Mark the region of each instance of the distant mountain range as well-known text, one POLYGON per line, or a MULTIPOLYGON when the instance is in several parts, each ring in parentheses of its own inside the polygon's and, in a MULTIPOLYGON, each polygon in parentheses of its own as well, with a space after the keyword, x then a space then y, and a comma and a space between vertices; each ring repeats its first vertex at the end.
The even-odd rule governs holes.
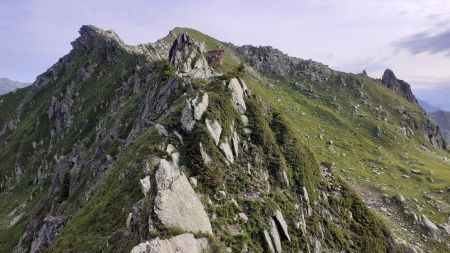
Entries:
POLYGON ((0 78, 0 95, 3 94, 13 91, 19 88, 22 88, 29 85, 29 83, 24 83, 16 81, 11 80, 7 78, 0 78))
POLYGON ((431 104, 424 100, 418 99, 419 103, 426 112, 429 113, 435 112, 440 110, 442 109, 438 107, 431 104))
POLYGON ((431 118, 435 120, 440 127, 442 131, 442 132, 449 141, 450 141, 450 112, 441 110, 439 110, 429 114, 431 118))

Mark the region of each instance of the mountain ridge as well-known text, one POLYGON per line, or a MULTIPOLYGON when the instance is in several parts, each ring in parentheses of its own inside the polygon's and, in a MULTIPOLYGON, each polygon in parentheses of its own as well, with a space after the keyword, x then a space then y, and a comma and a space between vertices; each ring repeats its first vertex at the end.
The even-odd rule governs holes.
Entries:
POLYGON ((4 78, 0 78, 0 95, 15 91, 16 90, 20 88, 24 88, 26 86, 30 85, 29 83, 25 83, 11 80, 11 79, 6 78, 2 77, 4 78))
MULTIPOLYGON (((19 155, 26 154, 42 164, 36 169, 32 161, 20 164, 11 157, 3 163, 1 186, 4 196, 29 200, 3 207, 11 221, 9 228, 26 227, 14 252, 43 251, 57 252, 67 248, 73 251, 114 251, 151 252, 157 244, 172 245, 185 240, 204 250, 207 239, 213 252, 225 249, 259 252, 265 249, 275 251, 332 249, 398 251, 414 248, 435 247, 390 232, 346 184, 359 180, 359 171, 367 174, 363 168, 344 172, 344 164, 358 165, 353 160, 361 150, 365 165, 372 166, 371 155, 359 146, 363 143, 392 162, 395 175, 409 173, 399 165, 411 161, 389 157, 389 146, 397 147, 397 142, 412 142, 411 156, 421 150, 420 144, 432 154, 445 162, 445 147, 438 131, 426 118, 417 104, 390 91, 379 82, 370 78, 334 71, 319 63, 292 58, 270 48, 234 47, 193 30, 176 28, 166 37, 156 42, 134 46, 125 45, 114 33, 90 26, 83 26, 71 52, 40 77, 21 100, 17 115, 5 121, 0 155, 4 158, 15 151, 19 155), (204 224, 211 223, 213 235, 196 234, 197 240, 183 233, 190 233, 191 225, 176 216, 167 219, 163 197, 172 192, 192 198, 191 191, 202 195, 201 202, 191 211, 197 215, 190 217, 204 224), (204 51, 221 48, 226 52, 222 69, 212 69, 203 56, 204 51), (20 195, 19 186, 34 188, 35 196, 20 195), (177 182, 186 191, 168 190, 165 185, 177 182), (15 149, 5 144, 27 135, 15 149), (38 187, 26 186, 24 178, 30 178, 38 187), (346 135, 361 138, 361 144, 346 144, 356 141, 346 135), (244 59, 248 66, 240 69, 240 59, 244 59), (206 210, 208 222, 199 214, 206 210), (333 222, 322 220, 320 216, 329 217, 333 222), (37 156, 42 151, 48 152, 47 156, 37 156)), ((423 224, 435 224, 424 215, 412 228, 420 230, 423 224)), ((415 196, 407 196, 402 207, 410 213, 420 212, 407 206, 415 196)), ((425 236, 441 238, 441 232, 424 228, 425 236)), ((445 225, 440 215, 432 220, 445 225)), ((397 205, 388 202, 389 213, 397 205)))

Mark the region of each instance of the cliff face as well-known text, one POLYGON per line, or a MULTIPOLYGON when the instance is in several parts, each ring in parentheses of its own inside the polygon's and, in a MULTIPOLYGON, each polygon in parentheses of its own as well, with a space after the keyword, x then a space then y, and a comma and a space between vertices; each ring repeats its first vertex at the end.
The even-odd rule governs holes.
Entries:
MULTIPOLYGON (((279 109, 278 105, 285 97, 272 98, 262 87, 279 88, 285 78, 290 78, 288 86, 293 92, 306 92, 312 99, 324 99, 322 108, 329 106, 358 119, 357 124, 380 142, 392 136, 391 128, 403 126, 418 126, 414 105, 406 103, 402 110, 376 107, 378 96, 368 88, 369 77, 351 75, 331 70, 325 65, 288 56, 270 47, 235 47, 225 43, 223 68, 212 68, 205 57, 212 39, 190 29, 177 29, 155 43, 133 46, 126 45, 113 31, 107 31, 91 26, 83 26, 71 52, 36 79, 32 86, 12 96, 2 97, 10 106, 0 108, 0 195, 2 199, 0 217, 0 248, 16 252, 205 252, 298 252, 348 251, 363 252, 401 252, 414 249, 409 244, 396 239, 381 219, 376 216, 341 177, 334 163, 346 155, 324 159, 324 152, 311 142, 306 125, 294 124, 295 117, 307 115, 300 113, 291 114, 295 109, 279 109), (377 128, 361 120, 373 116, 389 125, 377 128), (321 89, 334 90, 335 99, 324 96, 321 89), (250 67, 239 65, 238 58, 244 59, 250 67), (362 115, 362 105, 367 106, 367 116, 362 115), (344 94, 346 103, 339 99, 338 94, 344 94)), ((332 125, 346 132, 355 131, 337 118, 332 125)), ((425 140, 438 143, 438 129, 431 129, 425 140)), ((410 127, 405 133, 422 141, 419 129, 410 127)), ((329 139, 326 149, 335 154, 340 144, 329 139)), ((320 112, 318 103, 313 105, 316 113, 320 112)), ((326 119, 335 116, 327 110, 326 119)))
POLYGON ((386 85, 388 88, 396 92, 398 92, 409 101, 416 103, 418 103, 417 100, 412 92, 411 88, 409 84, 402 80, 397 79, 393 71, 389 69, 386 69, 383 75, 381 80, 382 84, 386 85))
POLYGON ((435 120, 437 124, 440 128, 444 135, 447 139, 447 141, 450 141, 450 112, 440 110, 432 113, 430 113, 430 117, 434 120, 435 120))

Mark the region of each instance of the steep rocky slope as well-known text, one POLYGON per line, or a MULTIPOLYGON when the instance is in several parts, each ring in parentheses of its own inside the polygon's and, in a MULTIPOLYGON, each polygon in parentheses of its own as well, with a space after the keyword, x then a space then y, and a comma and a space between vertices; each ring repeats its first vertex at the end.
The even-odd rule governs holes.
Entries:
POLYGON ((381 81, 366 76, 337 72, 322 64, 290 57, 271 47, 235 46, 215 40, 194 30, 177 28, 166 37, 154 43, 135 46, 126 45, 115 33, 90 26, 83 26, 71 52, 39 77, 31 87, 1 97, 8 106, 0 108, 0 197, 0 248, 6 252, 174 252, 225 252, 324 252, 412 252, 421 248, 439 251, 445 248, 449 199, 435 191, 447 186, 444 178, 449 178, 446 145, 438 128, 428 120, 403 81, 397 80, 393 74, 381 81), (206 50, 225 50, 222 68, 211 68, 204 55, 206 50), (418 182, 423 182, 418 193, 408 192, 418 182), (432 199, 425 201, 415 195, 424 192, 432 199), (381 218, 359 198, 382 213, 381 218), (432 185, 425 182, 424 177, 436 178, 432 185), (439 203, 440 214, 433 210, 439 203), (418 220, 406 220, 414 214, 418 220), (432 169, 421 167, 435 164, 432 169), (381 204, 377 200, 386 194, 381 204), (409 231, 398 230, 399 225, 409 231), (239 65, 242 60, 249 66, 239 65), (349 185, 358 189, 356 194, 349 185), (416 172, 407 171, 406 166, 416 172))

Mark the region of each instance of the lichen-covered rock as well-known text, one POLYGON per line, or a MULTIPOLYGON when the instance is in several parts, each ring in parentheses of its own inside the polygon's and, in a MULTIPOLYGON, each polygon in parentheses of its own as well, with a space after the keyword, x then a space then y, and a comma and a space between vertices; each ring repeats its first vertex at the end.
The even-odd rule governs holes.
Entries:
POLYGON ((209 241, 205 238, 195 238, 193 234, 186 233, 184 234, 178 235, 169 239, 163 240, 158 238, 148 241, 141 243, 133 248, 130 253, 201 253, 209 251, 209 241))
POLYGON ((202 204, 198 198, 192 187, 189 183, 185 175, 180 172, 181 171, 166 160, 162 159, 157 168, 155 176, 157 187, 157 194, 155 201, 154 212, 164 227, 169 228, 179 228, 185 231, 197 233, 197 232, 212 233, 211 225, 207 214, 204 209, 202 204))
POLYGON ((188 132, 192 131, 197 120, 200 120, 202 116, 206 110, 208 105, 208 94, 204 93, 200 102, 198 101, 198 97, 186 101, 186 105, 183 110, 182 113, 181 119, 180 121, 184 130, 188 132))
POLYGON ((217 120, 213 119, 214 120, 205 119, 205 124, 207 128, 207 129, 214 141, 217 146, 219 143, 222 130, 222 128, 217 120))
POLYGON ((239 113, 244 114, 246 110, 246 106, 243 95, 244 95, 244 91, 241 86, 241 85, 237 79, 235 78, 234 78, 229 81, 228 86, 232 93, 232 102, 234 107, 239 113))

